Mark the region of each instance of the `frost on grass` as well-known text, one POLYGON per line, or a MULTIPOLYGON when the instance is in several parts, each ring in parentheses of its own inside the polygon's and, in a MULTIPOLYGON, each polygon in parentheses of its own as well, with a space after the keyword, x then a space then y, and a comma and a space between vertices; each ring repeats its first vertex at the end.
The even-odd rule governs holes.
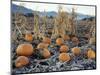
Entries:
POLYGON ((21 13, 15 14, 14 14, 13 18, 15 19, 14 23, 12 25, 12 30, 11 40, 12 38, 11 45, 11 49, 12 57, 11 55, 12 63, 12 72, 13 74, 30 73, 47 72, 63 71, 80 70, 85 70, 96 69, 96 60, 94 59, 89 59, 87 56, 87 52, 90 47, 95 52, 96 52, 96 48, 95 44, 96 44, 94 39, 95 34, 95 22, 94 24, 95 19, 94 18, 93 23, 89 20, 83 21, 85 20, 81 20, 77 22, 75 11, 73 8, 71 14, 69 17, 68 12, 63 11, 61 6, 59 6, 58 13, 56 17, 52 17, 52 18, 47 17, 47 15, 43 16, 44 17, 39 17, 39 13, 37 11, 34 15, 34 13, 31 14, 35 16, 33 18, 31 15, 32 21, 34 21, 35 22, 31 25, 26 24, 28 23, 29 18, 27 19, 25 15, 21 13), (29 64, 22 67, 17 68, 15 65, 15 61, 18 57, 17 53, 16 55, 16 50, 18 46, 19 45, 24 43, 28 43, 32 44, 32 45, 35 50, 34 54, 30 55, 32 56, 27 56, 29 60, 29 64), (56 39, 59 38, 63 38, 64 35, 67 35, 71 38, 68 40, 64 40, 62 41, 65 46, 66 44, 69 48, 68 52, 64 52, 67 53, 68 53, 71 59, 67 62, 68 61, 63 62, 59 61, 59 54, 61 53, 60 50, 61 45, 59 45, 56 43, 56 39), (41 51, 43 51, 43 49, 38 49, 37 46, 42 42, 44 37, 46 37, 50 38, 51 41, 48 45, 47 49, 51 54, 51 56, 45 59, 43 57, 42 52, 38 52, 41 51), (73 46, 74 47, 76 47, 80 48, 81 52, 79 55, 75 55, 72 51, 73 46), (24 37, 27 32, 30 32, 33 38, 31 42, 25 39, 24 37), (77 40, 72 40, 73 36, 75 38, 77 38, 77 40), (91 36, 85 36, 85 34, 89 35, 91 36), (91 41, 90 40, 90 38, 93 38, 91 41), (89 41, 91 42, 90 44, 89 41))

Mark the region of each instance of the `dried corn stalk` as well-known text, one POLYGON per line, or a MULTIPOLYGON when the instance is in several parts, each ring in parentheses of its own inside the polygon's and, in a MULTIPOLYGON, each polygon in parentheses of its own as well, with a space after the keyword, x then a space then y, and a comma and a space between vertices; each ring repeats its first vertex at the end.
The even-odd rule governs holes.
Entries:
POLYGON ((56 19, 54 19, 54 29, 53 27, 51 38, 55 38, 59 36, 58 26, 57 23, 56 19))
POLYGON ((33 28, 34 35, 35 40, 36 39, 40 38, 38 39, 43 38, 43 36, 41 32, 40 31, 39 22, 39 18, 38 14, 35 13, 34 16, 34 30, 33 28))
POLYGON ((23 9, 21 7, 25 4, 20 4, 20 8, 19 6, 18 9, 19 11, 15 13, 15 22, 14 22, 17 29, 21 35, 22 37, 22 33, 25 33, 26 31, 26 29, 24 28, 26 28, 28 24, 27 23, 27 19, 23 13, 21 13, 19 12, 23 9))
POLYGON ((26 17, 22 14, 20 13, 16 13, 15 16, 15 25, 19 27, 18 28, 22 31, 22 29, 24 33, 26 30, 27 29, 25 29, 27 25, 27 21, 26 17))
POLYGON ((94 25, 91 25, 90 31, 91 37, 95 37, 96 35, 96 34, 95 30, 96 32, 95 28, 96 30, 95 25, 95 19, 94 19, 92 24, 94 25))
MULTIPOLYGON (((46 13, 44 17, 42 17, 43 26, 42 24, 42 35, 43 37, 47 35, 45 34, 46 32, 47 20, 47 18, 46 13)), ((44 12, 45 14, 45 11, 44 12)))
POLYGON ((68 31, 69 25, 68 21, 69 23, 67 12, 66 13, 63 9, 62 11, 62 7, 60 6, 59 5, 58 14, 54 20, 55 20, 54 23, 54 27, 52 35, 52 37, 56 36, 54 37, 62 36, 66 34, 66 31, 68 31))
POLYGON ((76 35, 77 31, 76 33, 77 30, 76 23, 77 18, 76 17, 75 10, 76 9, 72 8, 72 13, 70 21, 71 25, 71 33, 72 35, 76 35))

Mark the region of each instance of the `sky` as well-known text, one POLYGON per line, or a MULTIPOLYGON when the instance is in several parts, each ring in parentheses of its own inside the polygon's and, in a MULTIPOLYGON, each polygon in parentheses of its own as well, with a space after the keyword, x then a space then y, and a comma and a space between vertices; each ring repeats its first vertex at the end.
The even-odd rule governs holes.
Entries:
MULTIPOLYGON (((58 10, 58 8, 59 4, 50 4, 42 3, 38 3, 24 2, 11 2, 18 5, 22 4, 23 6, 33 10, 41 11, 45 11, 43 10, 48 11, 53 11, 57 12, 58 10)), ((86 6, 72 5, 60 5, 62 6, 64 11, 72 12, 71 11, 71 10, 74 6, 76 12, 79 13, 83 14, 90 15, 94 16, 95 14, 95 7, 93 6, 86 6)))

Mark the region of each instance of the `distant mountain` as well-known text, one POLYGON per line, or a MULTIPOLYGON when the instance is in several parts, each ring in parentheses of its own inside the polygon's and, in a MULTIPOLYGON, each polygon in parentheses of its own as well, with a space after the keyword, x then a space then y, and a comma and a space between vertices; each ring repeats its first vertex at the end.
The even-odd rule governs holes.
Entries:
POLYGON ((48 12, 40 12, 40 16, 42 16, 47 15, 48 17, 52 16, 56 16, 58 14, 56 12, 52 11, 48 12))
POLYGON ((97 17, 91 17, 87 18, 81 19, 85 21, 86 20, 92 21, 97 17))
POLYGON ((14 4, 12 4, 11 9, 13 13, 19 12, 22 13, 27 14, 28 13, 32 13, 32 10, 25 7, 14 4), (20 8, 20 9, 19 10, 19 8, 20 8))
MULTIPOLYGON (((36 11, 25 7, 23 6, 15 5, 17 4, 12 4, 12 7, 11 8, 13 13, 19 12, 22 13, 26 14, 29 13, 33 13, 31 12, 35 13, 36 11), (19 11, 20 6, 21 8, 19 11)), ((44 12, 46 13, 38 11, 36 12, 38 12, 40 16, 44 16, 46 14, 48 17, 53 16, 53 17, 57 15, 57 12, 52 11, 44 12)), ((82 13, 76 13, 77 15, 77 19, 80 20, 85 19, 83 18, 88 18, 93 17, 93 16, 81 14, 82 13)), ((71 15, 70 12, 69 15, 71 15)))
POLYGON ((83 18, 88 18, 93 17, 93 16, 81 14, 82 13, 76 13, 77 15, 77 19, 80 20, 85 19, 83 18))

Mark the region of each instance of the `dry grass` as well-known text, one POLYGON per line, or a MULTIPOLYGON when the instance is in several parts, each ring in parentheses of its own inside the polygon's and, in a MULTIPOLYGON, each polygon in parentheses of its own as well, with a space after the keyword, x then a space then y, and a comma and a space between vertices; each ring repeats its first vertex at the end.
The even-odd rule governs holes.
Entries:
POLYGON ((58 14, 54 19, 54 28, 52 34, 53 39, 55 37, 64 36, 66 33, 67 32, 71 33, 71 35, 76 35, 77 31, 76 22, 76 16, 75 11, 76 10, 72 9, 72 15, 70 16, 69 17, 68 12, 64 11, 62 7, 63 6, 59 6, 58 10, 58 14))

